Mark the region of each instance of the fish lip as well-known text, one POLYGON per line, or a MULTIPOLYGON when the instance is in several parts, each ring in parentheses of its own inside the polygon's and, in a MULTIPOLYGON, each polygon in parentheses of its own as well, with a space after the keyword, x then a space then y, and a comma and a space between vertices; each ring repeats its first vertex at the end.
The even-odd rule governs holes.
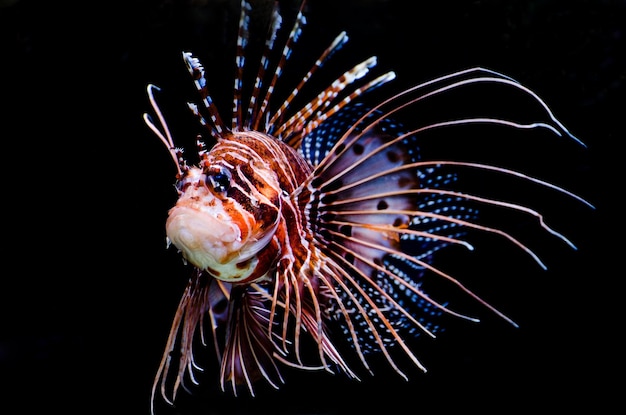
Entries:
POLYGON ((180 250, 186 260, 201 269, 220 270, 231 264, 243 262, 255 257, 271 240, 279 224, 278 220, 265 230, 245 240, 241 239, 241 231, 236 222, 228 219, 218 218, 214 214, 188 206, 175 206, 170 210, 166 225, 166 231, 167 237, 176 248, 180 250))
POLYGON ((210 213, 187 206, 176 206, 171 209, 166 225, 167 236, 173 245, 177 247, 187 261, 202 270, 206 271, 215 278, 226 282, 237 283, 247 281, 251 275, 255 275, 259 261, 256 255, 267 246, 273 237, 277 224, 249 238, 242 240, 241 233, 236 221, 220 220, 210 213))
POLYGON ((170 211, 166 224, 166 231, 168 239, 181 251, 187 260, 201 269, 218 267, 232 260, 232 254, 239 251, 242 245, 241 236, 241 231, 235 223, 227 220, 219 219, 214 215, 191 207, 183 206, 175 206, 170 211))

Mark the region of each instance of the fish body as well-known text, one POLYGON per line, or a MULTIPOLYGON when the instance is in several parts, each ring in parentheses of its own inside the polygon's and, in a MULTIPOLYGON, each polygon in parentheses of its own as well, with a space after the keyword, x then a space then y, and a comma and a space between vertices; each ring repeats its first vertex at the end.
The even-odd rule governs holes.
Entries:
POLYGON ((166 220, 167 241, 179 251, 193 271, 177 310, 153 388, 172 404, 186 376, 195 382, 194 346, 199 339, 208 344, 205 326, 209 329, 220 367, 220 387, 237 392, 241 386, 253 394, 256 382, 264 380, 277 389, 283 381, 280 366, 343 372, 357 378, 334 337, 341 334, 366 371, 370 353, 381 353, 400 376, 405 376, 393 357, 398 349, 420 369, 426 370, 404 338, 420 334, 433 337, 439 329, 438 318, 444 314, 473 321, 477 319, 453 310, 444 300, 432 297, 423 288, 423 278, 429 274, 471 297, 510 323, 516 324, 434 263, 438 251, 451 245, 474 249, 463 237, 468 230, 494 234, 515 245, 544 267, 533 251, 507 232, 478 223, 479 205, 514 211, 536 218, 538 226, 571 245, 565 237, 546 225, 540 213, 528 207, 454 189, 458 171, 466 169, 513 177, 563 193, 587 205, 586 201, 559 187, 511 169, 466 161, 421 160, 419 137, 428 131, 478 124, 522 130, 544 129, 576 140, 536 94, 509 77, 487 69, 472 68, 419 84, 367 108, 357 101, 360 96, 394 79, 393 72, 371 77, 377 59, 369 58, 349 69, 300 109, 291 108, 295 98, 318 69, 348 40, 343 32, 331 43, 281 105, 271 101, 278 82, 305 23, 302 6, 282 50, 275 42, 283 22, 277 6, 272 11, 265 48, 249 98, 244 96, 244 71, 251 5, 242 0, 237 48, 232 119, 228 125, 212 99, 202 63, 188 51, 182 55, 204 105, 188 104, 215 143, 209 149, 202 137, 198 138, 197 164, 189 165, 184 151, 176 146, 154 95, 158 88, 149 84, 148 92, 158 123, 147 113, 144 120, 170 151, 177 170, 177 200, 166 220), (543 119, 525 122, 480 115, 408 126, 394 122, 394 115, 448 91, 485 83, 499 85, 528 95, 543 113, 543 119), (312 362, 302 351, 309 346, 318 349, 312 362))

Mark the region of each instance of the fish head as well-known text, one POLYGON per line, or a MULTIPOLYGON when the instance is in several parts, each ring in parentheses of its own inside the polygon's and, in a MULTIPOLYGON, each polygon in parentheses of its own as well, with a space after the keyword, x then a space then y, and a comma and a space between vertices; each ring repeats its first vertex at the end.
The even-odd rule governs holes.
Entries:
POLYGON ((170 209, 166 225, 167 238, 182 254, 185 260, 216 278, 231 283, 247 283, 257 281, 265 277, 276 256, 278 248, 273 240, 280 221, 281 191, 276 175, 266 164, 240 157, 226 157, 217 151, 208 153, 198 167, 190 167, 176 185, 180 195, 174 207, 170 209))

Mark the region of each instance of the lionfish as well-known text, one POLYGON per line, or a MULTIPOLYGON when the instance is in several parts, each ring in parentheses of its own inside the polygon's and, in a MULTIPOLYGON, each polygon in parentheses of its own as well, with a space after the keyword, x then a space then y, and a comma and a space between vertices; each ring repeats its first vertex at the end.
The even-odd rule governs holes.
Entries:
POLYGON ((539 96, 509 76, 480 67, 459 71, 411 87, 367 107, 357 98, 396 78, 394 72, 370 76, 378 60, 373 56, 350 68, 306 104, 294 109, 292 104, 316 72, 349 40, 345 31, 337 36, 279 105, 271 101, 305 23, 303 0, 281 47, 276 44, 283 23, 277 2, 274 6, 253 86, 246 90, 244 72, 252 6, 243 0, 239 19, 231 121, 225 121, 211 96, 203 65, 191 52, 181 54, 204 105, 188 104, 204 133, 197 136, 197 163, 192 165, 175 142, 153 94, 160 89, 151 83, 146 89, 158 123, 144 113, 145 122, 168 149, 177 169, 176 186, 178 198, 166 221, 167 245, 173 244, 193 271, 179 303, 152 389, 152 406, 158 392, 171 405, 187 380, 194 383, 201 368, 194 359, 194 343, 208 344, 205 329, 208 325, 219 364, 221 390, 247 388, 254 397, 254 385, 262 379, 277 389, 283 381, 281 366, 342 372, 353 378, 359 378, 335 340, 336 335, 349 344, 348 351, 369 372, 368 356, 380 353, 397 373, 406 378, 392 354, 398 349, 420 369, 427 371, 406 340, 406 336, 435 336, 440 327, 434 319, 443 314, 478 322, 477 318, 460 313, 427 293, 422 282, 429 275, 447 282, 513 325, 517 324, 432 262, 438 250, 453 245, 474 249, 464 236, 469 229, 498 235, 531 256, 542 267, 546 267, 534 252, 509 232, 478 223, 481 205, 515 212, 535 218, 539 227, 575 248, 569 240, 546 224, 541 213, 526 206, 455 189, 457 170, 470 169, 511 177, 559 192, 588 205, 584 199, 562 188, 516 170, 476 162, 420 159, 419 138, 428 132, 463 125, 491 125, 520 130, 545 129, 583 144, 565 128, 539 96), (528 123, 499 117, 477 116, 430 122, 408 128, 394 120, 396 114, 448 92, 477 84, 499 85, 530 97, 544 117, 528 123), (312 347, 315 362, 306 362, 304 349, 312 347), (206 135, 213 139, 209 147, 206 135))

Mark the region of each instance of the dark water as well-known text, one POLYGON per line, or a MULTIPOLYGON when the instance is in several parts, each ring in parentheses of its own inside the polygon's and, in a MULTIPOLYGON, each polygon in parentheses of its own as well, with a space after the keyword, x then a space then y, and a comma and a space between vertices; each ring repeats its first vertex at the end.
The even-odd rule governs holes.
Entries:
MULTIPOLYGON (((0 2, 0 88, 4 178, 5 268, 0 279, 0 403, 21 411, 53 410, 63 413, 116 412, 148 414, 150 386, 187 273, 175 251, 165 251, 164 220, 175 195, 172 187, 174 171, 166 153, 140 118, 149 107, 144 88, 149 81, 169 89, 170 103, 194 98, 180 54, 183 49, 198 52, 215 79, 228 78, 214 86, 219 97, 224 83, 230 88, 232 28, 238 7, 225 1, 58 2, 21 0, 0 2)), ((547 237, 534 240, 550 270, 544 272, 524 256, 488 240, 477 255, 490 266, 474 268, 472 278, 485 296, 522 326, 517 330, 476 307, 484 318, 482 325, 456 324, 435 342, 419 341, 417 353, 430 371, 424 375, 407 365, 408 383, 384 368, 359 383, 336 376, 286 371, 286 388, 250 399, 222 397, 211 372, 212 355, 207 354, 209 369, 197 398, 183 396, 179 409, 162 413, 248 414, 338 414, 364 411, 376 405, 408 409, 409 413, 465 410, 507 413, 510 409, 563 411, 607 406, 617 390, 608 379, 617 369, 615 333, 619 332, 617 284, 623 273, 618 250, 622 227, 617 196, 622 188, 621 153, 616 147, 624 138, 626 1, 525 2, 451 1, 406 6, 404 1, 311 1, 303 42, 314 57, 342 29, 352 37, 347 61, 354 63, 376 54, 382 68, 397 70, 400 85, 414 84, 453 71, 479 65, 511 75, 542 96, 568 128, 589 145, 586 152, 568 146, 547 155, 538 143, 525 157, 535 155, 547 163, 544 169, 509 154, 502 157, 531 168, 585 197, 598 207, 595 212, 560 198, 548 204, 549 221, 579 246, 575 252, 547 237)), ((185 108, 172 106, 173 124, 183 136, 186 123, 185 108)), ((462 263, 450 266, 463 272, 462 263)))

